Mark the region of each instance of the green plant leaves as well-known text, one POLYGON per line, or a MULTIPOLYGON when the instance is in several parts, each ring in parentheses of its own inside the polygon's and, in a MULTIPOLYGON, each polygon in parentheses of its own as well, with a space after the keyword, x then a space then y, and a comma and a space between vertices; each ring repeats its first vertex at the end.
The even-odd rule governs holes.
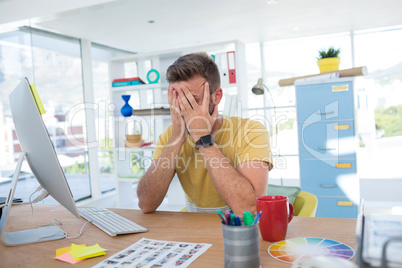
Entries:
POLYGON ((319 55, 317 58, 319 60, 325 58, 327 58, 338 57, 338 56, 340 53, 340 49, 336 49, 333 47, 331 47, 327 50, 323 49, 318 51, 319 55))

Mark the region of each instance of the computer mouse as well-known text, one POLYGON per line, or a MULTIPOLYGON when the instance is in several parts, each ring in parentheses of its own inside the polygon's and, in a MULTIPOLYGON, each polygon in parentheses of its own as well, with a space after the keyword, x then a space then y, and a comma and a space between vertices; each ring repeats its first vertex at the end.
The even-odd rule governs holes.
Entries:
POLYGON ((316 256, 318 257, 311 258, 307 258, 303 259, 293 262, 291 268, 355 268, 359 267, 355 264, 343 258, 338 257, 322 256, 316 256))

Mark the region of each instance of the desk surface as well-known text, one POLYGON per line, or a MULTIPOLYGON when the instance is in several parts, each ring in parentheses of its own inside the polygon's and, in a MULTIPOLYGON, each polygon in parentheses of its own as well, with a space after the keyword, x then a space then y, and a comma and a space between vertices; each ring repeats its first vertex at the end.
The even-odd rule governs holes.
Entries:
MULTIPOLYGON (((63 239, 13 247, 8 247, 0 242, 0 267, 72 267, 71 265, 54 259, 56 249, 68 246, 72 243, 92 245, 97 243, 104 248, 108 249, 106 256, 89 259, 74 265, 74 267, 90 267, 131 245, 143 237, 160 240, 213 244, 214 245, 189 266, 192 267, 223 267, 224 262, 222 233, 219 219, 216 214, 209 214, 178 212, 166 212, 162 211, 149 214, 144 214, 139 210, 117 209, 110 209, 117 213, 149 229, 150 232, 112 237, 91 224, 87 224, 81 237, 73 239, 63 239)), ((287 239, 298 237, 321 237, 339 241, 355 248, 356 242, 355 233, 356 219, 320 218, 294 217, 288 228, 287 239)), ((34 220, 36 224, 48 223, 52 217, 62 222, 62 229, 67 232, 70 237, 78 234, 85 220, 76 218, 61 206, 34 205, 34 220)), ((15 206, 10 211, 7 231, 15 231, 28 228, 33 228, 30 219, 31 212, 29 206, 15 206)), ((270 263, 275 267, 290 267, 290 265, 276 260, 269 256, 266 249, 272 244, 260 238, 260 256, 262 267, 268 267, 270 263)))

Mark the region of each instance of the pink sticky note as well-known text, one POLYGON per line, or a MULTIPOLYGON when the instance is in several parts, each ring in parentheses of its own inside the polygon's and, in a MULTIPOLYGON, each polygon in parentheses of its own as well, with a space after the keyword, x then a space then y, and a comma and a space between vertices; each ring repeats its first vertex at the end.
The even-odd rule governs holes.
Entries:
POLYGON ((79 260, 75 260, 71 255, 69 252, 67 252, 63 254, 55 257, 55 259, 66 262, 71 264, 75 264, 80 262, 84 260, 84 259, 79 260))

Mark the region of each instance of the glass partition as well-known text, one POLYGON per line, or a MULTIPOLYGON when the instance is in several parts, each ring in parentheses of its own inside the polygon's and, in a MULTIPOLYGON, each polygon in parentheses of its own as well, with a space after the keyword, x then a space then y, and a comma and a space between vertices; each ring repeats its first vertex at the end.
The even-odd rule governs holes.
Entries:
POLYGON ((368 75, 358 78, 356 82, 359 123, 360 154, 359 155, 359 172, 363 178, 402 178, 402 172, 401 168, 402 158, 402 53, 400 49, 402 45, 402 27, 396 27, 389 29, 379 29, 368 31, 355 32, 355 54, 357 66, 367 66, 368 70, 368 75))
MULTIPOLYGON (((98 144, 98 155, 100 174, 99 182, 101 192, 104 193, 115 189, 116 182, 113 174, 115 170, 113 156, 114 155, 112 142, 113 138, 113 129, 112 124, 114 123, 113 118, 109 116, 111 107, 109 107, 111 100, 109 90, 110 83, 109 78, 108 60, 113 57, 131 54, 132 53, 92 43, 91 48, 93 85, 95 106, 94 106, 97 110, 97 115, 95 119, 96 132, 98 144)), ((132 68, 129 68, 132 73, 136 73, 136 66, 129 66, 132 68)))
MULTIPOLYGON (((30 83, 35 83, 46 112, 42 117, 47 128, 60 162, 72 190, 73 195, 76 200, 89 197, 91 193, 89 179, 89 171, 87 150, 77 148, 72 141, 77 140, 85 143, 86 137, 86 127, 84 110, 76 114, 72 120, 67 121, 67 115, 69 111, 83 103, 83 92, 80 47, 79 40, 51 34, 41 31, 35 31, 28 27, 21 27, 15 30, 3 31, 0 35, 0 92, 1 96, 0 107, 0 124, 2 132, 0 136, 0 168, 1 172, 0 187, 0 196, 4 196, 8 193, 11 177, 21 149, 14 128, 9 105, 8 96, 24 76, 29 78, 30 83)), ((27 200, 38 184, 32 174, 26 162, 23 167, 24 173, 19 182, 15 196, 27 200)), ((56 202, 50 198, 46 198, 43 202, 48 203, 56 202)))

